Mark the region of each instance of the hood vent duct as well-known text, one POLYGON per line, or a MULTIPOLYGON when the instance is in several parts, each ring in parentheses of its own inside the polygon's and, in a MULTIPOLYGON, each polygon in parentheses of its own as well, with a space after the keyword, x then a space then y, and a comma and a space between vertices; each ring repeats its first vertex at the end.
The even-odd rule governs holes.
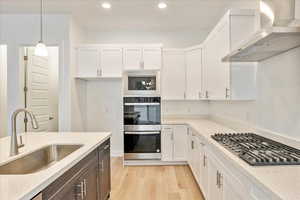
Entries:
POLYGON ((260 0, 260 12, 261 30, 245 42, 238 48, 222 59, 222 61, 227 62, 258 62, 280 54, 290 50, 294 48, 300 47, 300 27, 295 27, 289 26, 295 19, 295 0, 260 0))

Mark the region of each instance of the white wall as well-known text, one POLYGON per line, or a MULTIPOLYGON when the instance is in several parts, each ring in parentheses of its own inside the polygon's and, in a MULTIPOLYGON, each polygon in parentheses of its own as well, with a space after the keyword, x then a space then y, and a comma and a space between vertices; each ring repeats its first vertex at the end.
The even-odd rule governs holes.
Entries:
POLYGON ((104 31, 106 30, 95 32, 92 31, 88 32, 87 42, 90 43, 121 43, 163 43, 164 47, 171 48, 177 48, 186 47, 201 43, 205 38, 209 31, 210 30, 194 30, 188 29, 190 30, 180 30, 172 32, 147 31, 141 31, 137 30, 133 31, 104 31))
MULTIPOLYGON (((39 28, 40 24, 38 15, 24 14, 25 15, 17 14, 9 14, 5 15, 0 15, 1 33, 0 42, 8 45, 8 84, 8 119, 13 111, 17 108, 22 106, 22 102, 19 101, 19 84, 20 80, 18 76, 19 74, 19 48, 23 46, 34 46, 39 40, 39 28)), ((60 50, 59 59, 59 80, 60 84, 59 95, 60 93, 59 102, 59 119, 63 119, 59 125, 60 131, 66 131, 71 130, 71 97, 70 55, 70 23, 71 19, 69 15, 45 15, 45 43, 49 46, 59 46, 60 50)))
POLYGON ((121 156, 123 152, 123 111, 122 88, 122 80, 103 80, 101 81, 91 81, 87 82, 87 94, 86 98, 87 100, 86 104, 87 120, 86 131, 107 131, 112 132, 111 145, 111 154, 115 156, 121 156))
POLYGON ((82 28, 78 25, 74 19, 71 19, 70 30, 70 36, 71 44, 70 42, 71 60, 70 70, 71 90, 71 130, 74 131, 85 131, 86 129, 86 82, 81 80, 76 80, 72 77, 75 77, 76 73, 76 68, 77 60, 75 47, 79 44, 84 42, 86 37, 85 38, 85 33, 82 28))
POLYGON ((0 45, 0 138, 6 135, 7 135, 7 69, 6 56, 7 56, 6 52, 7 50, 5 45, 0 45))
POLYGON ((300 61, 299 57, 300 53, 300 47, 291 51, 269 59, 258 64, 257 81, 257 97, 256 101, 248 102, 215 102, 211 101, 209 104, 211 114, 217 115, 222 117, 235 119, 249 123, 262 128, 277 132, 282 135, 296 139, 300 139, 300 61))
POLYGON ((207 115, 209 114, 209 110, 208 103, 207 101, 163 101, 162 104, 162 111, 163 115, 171 115, 169 116, 176 115, 207 115))

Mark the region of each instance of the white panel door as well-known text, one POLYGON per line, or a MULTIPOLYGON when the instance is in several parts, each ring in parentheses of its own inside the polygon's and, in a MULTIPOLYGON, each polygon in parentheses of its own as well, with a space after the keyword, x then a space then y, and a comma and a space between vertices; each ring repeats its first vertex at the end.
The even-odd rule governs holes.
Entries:
POLYGON ((209 176, 208 187, 208 199, 213 200, 222 200, 223 198, 223 188, 218 186, 217 181, 218 183, 218 178, 217 178, 219 171, 217 165, 213 160, 209 159, 209 166, 208 171, 209 176))
POLYGON ((162 156, 162 160, 165 161, 173 161, 173 128, 171 127, 163 127, 162 131, 161 140, 161 145, 162 151, 161 149, 162 156))
POLYGON ((124 69, 127 70, 138 70, 142 69, 141 62, 142 64, 142 48, 124 48, 124 69))
POLYGON ((193 50, 187 52, 186 55, 186 82, 186 99, 193 100, 201 99, 202 95, 202 52, 201 48, 193 50))
POLYGON ((39 128, 37 129, 32 129, 31 125, 28 122, 27 130, 31 132, 32 131, 38 132, 47 131, 49 127, 49 69, 48 57, 40 57, 34 55, 34 48, 29 48, 28 53, 27 77, 27 90, 28 88, 27 97, 27 109, 33 112, 38 122, 39 128))
POLYGON ((144 69, 151 70, 159 70, 161 68, 162 62, 162 49, 160 48, 143 48, 143 65, 144 69))
POLYGON ((100 61, 101 71, 101 76, 106 77, 120 77, 122 76, 123 60, 122 48, 102 48, 101 51, 101 57, 100 61))
POLYGON ((162 98, 165 100, 183 100, 185 96, 185 87, 186 83, 185 68, 185 59, 184 52, 182 51, 173 51, 169 50, 171 51, 164 51, 163 54, 163 58, 162 79, 162 98))
POLYGON ((100 75, 99 70, 100 70, 99 61, 99 49, 97 48, 79 48, 77 52, 77 76, 82 77, 95 77, 100 75))
POLYGON ((174 127, 173 135, 174 143, 174 148, 173 157, 174 161, 187 161, 188 143, 187 127, 183 125, 177 125, 175 126, 174 127))

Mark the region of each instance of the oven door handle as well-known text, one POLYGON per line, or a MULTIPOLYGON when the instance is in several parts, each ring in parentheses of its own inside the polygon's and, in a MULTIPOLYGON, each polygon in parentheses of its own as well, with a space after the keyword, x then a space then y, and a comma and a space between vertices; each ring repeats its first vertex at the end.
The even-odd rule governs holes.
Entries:
POLYGON ((124 103, 125 106, 148 106, 146 105, 153 106, 160 105, 160 103, 124 103))
POLYGON ((158 131, 145 131, 143 132, 125 132, 126 135, 151 135, 149 134, 154 135, 158 135, 161 133, 158 131))

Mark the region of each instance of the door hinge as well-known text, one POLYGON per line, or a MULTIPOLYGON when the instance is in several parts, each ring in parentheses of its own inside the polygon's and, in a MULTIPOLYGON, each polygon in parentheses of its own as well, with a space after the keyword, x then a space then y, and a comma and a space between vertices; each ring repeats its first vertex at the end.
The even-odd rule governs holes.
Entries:
POLYGON ((28 87, 25 86, 24 88, 24 92, 28 92, 28 87))

